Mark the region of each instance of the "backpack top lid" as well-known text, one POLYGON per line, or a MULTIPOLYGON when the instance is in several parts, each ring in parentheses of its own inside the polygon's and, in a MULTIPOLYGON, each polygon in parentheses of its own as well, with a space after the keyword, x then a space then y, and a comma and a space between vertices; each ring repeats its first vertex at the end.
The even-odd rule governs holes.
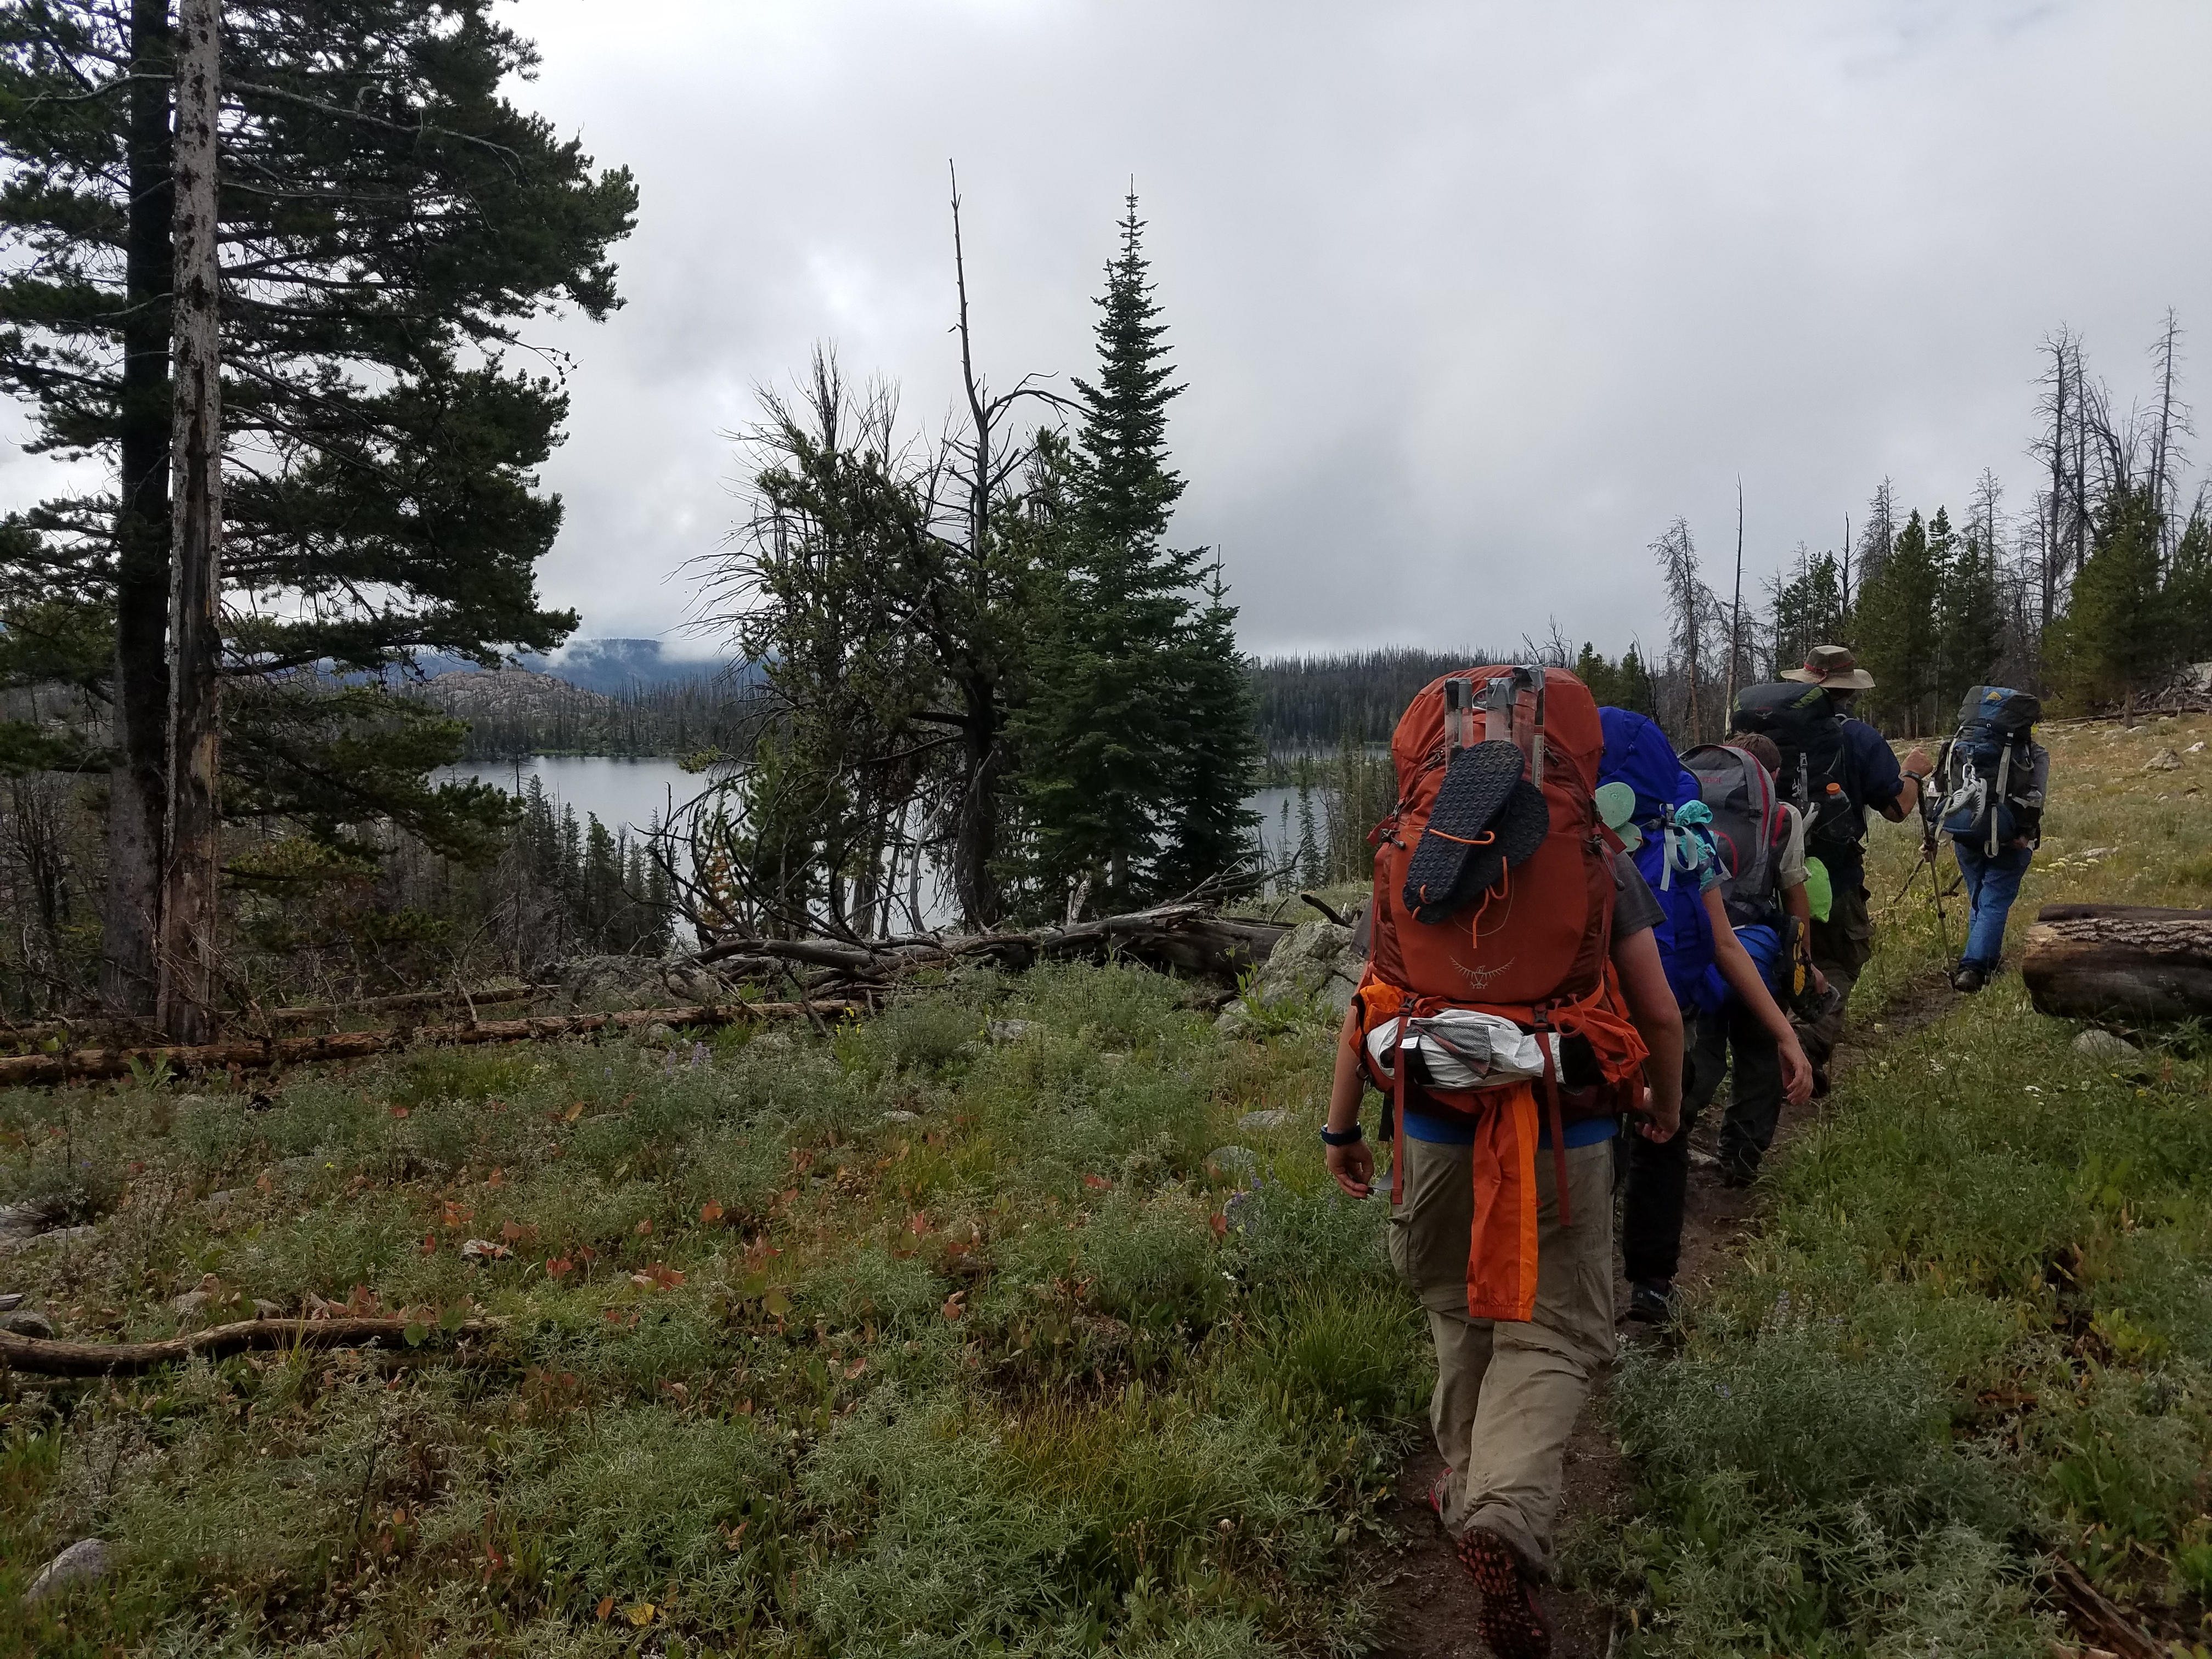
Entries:
POLYGON ((1683 766, 1699 781, 1703 799, 1711 813, 1711 830, 1719 846, 1723 899, 1733 921, 1747 926, 1762 920, 1771 907, 1778 866, 1778 845, 1786 833, 1774 780, 1754 755, 1734 745, 1707 744, 1692 749, 1683 757, 1683 766))
POLYGON ((2031 693, 2002 686, 1979 685, 1969 689, 1961 702, 1960 715, 1960 726, 1978 726, 2010 738, 2025 735, 2040 718, 2040 700, 2031 693))
POLYGON ((1669 810, 1700 799, 1698 781, 1682 766, 1669 739, 1656 724, 1642 714, 1608 706, 1598 710, 1603 740, 1603 754, 1598 775, 1599 785, 1621 781, 1636 792, 1634 823, 1640 825, 1660 820, 1669 810))
POLYGON ((1802 746, 1834 719, 1835 710, 1826 691, 1819 685, 1784 681, 1747 686, 1737 691, 1729 720, 1730 731, 1765 732, 1784 746, 1802 746))

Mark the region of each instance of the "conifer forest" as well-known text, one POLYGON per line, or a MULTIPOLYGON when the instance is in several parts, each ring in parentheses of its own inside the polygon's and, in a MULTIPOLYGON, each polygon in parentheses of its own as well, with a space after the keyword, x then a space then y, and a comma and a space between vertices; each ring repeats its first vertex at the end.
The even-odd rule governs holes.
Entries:
MULTIPOLYGON (((2212 476, 2197 453, 2191 332, 2212 310, 2189 228, 2142 225, 2142 270, 1989 256, 2008 303, 1952 305, 1940 252, 1863 259, 1895 337, 1857 338, 1827 282, 1850 234, 1772 231, 1823 191, 1921 191, 1938 150, 2010 179, 2038 155, 2014 105, 1895 157, 1741 178, 1761 140, 1701 121, 1837 122, 1966 27, 1747 21, 1771 59, 1684 15, 1711 63, 1680 68, 1668 27, 1416 4, 1401 18, 1160 7, 556 6, 541 0, 0 0, 0 1655, 1008 1656, 1859 1656, 2206 1659, 2212 1634, 2212 476), (1722 1167, 1747 1048, 1725 1030, 1688 1062, 1680 1268, 1652 1315, 1631 1285, 1549 1491, 1558 1536, 1484 1563, 1447 1498, 1443 1312, 1408 1245, 1409 1106, 1376 1086, 1378 919, 1421 908, 1377 874, 1448 750, 1392 756, 1407 708, 1474 664, 1555 668, 1686 752, 1730 741, 1739 695, 1849 651, 1871 755, 1942 754, 1981 687, 2031 694, 2049 769, 2009 910, 1988 908, 1958 794, 1867 813, 1857 977, 1774 998, 1775 1032, 1840 1022, 1759 1164, 1722 1167), (1626 325, 1553 301, 1645 236, 1626 325), (1663 63, 1709 79, 1656 131, 1617 125, 1663 63), (1742 234, 1693 271, 1643 192, 1742 234)), ((1592 993, 1623 1000, 1624 836, 1589 787, 1592 993)), ((1562 1183, 1587 1122, 1553 1118, 1471 1151, 1562 1183)), ((1655 936, 1720 948, 1755 925, 1668 877, 1655 936)), ((1611 1115, 1616 1209, 1665 1085, 1635 1069, 1611 1115)), ((2203 121, 2082 75, 2073 106, 2112 123, 2203 121)), ((2021 21, 2167 73, 2121 18, 2021 21)), ((1516 1022, 1544 1065, 1585 1039, 1545 992, 1516 1022)), ((1504 851, 1459 943, 1476 952, 1515 890, 1504 851)), ((1690 773, 1651 828, 1663 862, 1698 822, 1690 773)), ((1431 1014, 1490 1006, 1407 989, 1394 1065, 1431 1014)), ((1745 1007, 1741 986, 1674 1011, 1674 1042, 1745 1007)), ((1978 46, 1992 99, 2015 90, 2009 33, 1978 46)), ((2129 140, 2160 180, 2202 151, 2129 140)))

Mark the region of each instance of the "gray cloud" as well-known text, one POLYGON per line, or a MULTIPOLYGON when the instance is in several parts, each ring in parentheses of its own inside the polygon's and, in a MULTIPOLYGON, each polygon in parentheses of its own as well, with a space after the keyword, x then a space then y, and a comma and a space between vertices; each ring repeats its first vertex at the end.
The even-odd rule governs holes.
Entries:
POLYGON ((1885 474, 1907 504, 1960 506, 1985 465, 2028 489, 2035 341, 2062 319, 2086 332, 2094 364, 2124 396, 2147 380, 2143 353, 2166 305, 2212 330, 2212 222, 2197 209, 2212 151, 2201 72, 2212 58, 2212 8, 2166 4, 1317 4, 791 0, 520 0, 506 15, 544 48, 543 76, 520 96, 641 180, 641 225, 621 254, 628 306, 609 325, 550 325, 542 337, 575 354, 570 441, 546 471, 569 509, 544 587, 597 634, 659 632, 684 611, 683 561, 712 549, 735 514, 728 433, 750 418, 755 384, 788 377, 817 340, 835 342, 848 370, 896 379, 910 416, 933 425, 953 389, 945 158, 960 161, 981 356, 996 379, 1088 368, 1091 307, 1126 181, 1134 174, 1182 378, 1170 438, 1188 483, 1176 534, 1222 549, 1250 650, 1510 640, 1560 623, 1613 648, 1662 633, 1646 544, 1674 514, 1688 515, 1716 575, 1734 540, 1735 479, 1745 483, 1753 572, 1773 569, 1798 539, 1831 543, 1885 474))

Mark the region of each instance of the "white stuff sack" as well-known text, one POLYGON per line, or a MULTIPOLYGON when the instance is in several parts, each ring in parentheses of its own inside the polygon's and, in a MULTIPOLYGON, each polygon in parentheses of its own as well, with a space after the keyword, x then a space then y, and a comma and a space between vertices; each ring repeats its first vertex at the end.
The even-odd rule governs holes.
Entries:
MULTIPOLYGON (((1504 1018, 1473 1010, 1446 1008, 1436 1015, 1407 1020, 1403 1048, 1419 1054, 1430 1087, 1454 1090, 1474 1089, 1544 1076, 1544 1041, 1551 1043, 1556 1076, 1559 1059, 1558 1033, 1548 1033, 1541 1039, 1504 1018)), ((1400 1020, 1395 1018, 1379 1024, 1366 1037, 1367 1049, 1379 1073, 1390 1076, 1400 1020)))

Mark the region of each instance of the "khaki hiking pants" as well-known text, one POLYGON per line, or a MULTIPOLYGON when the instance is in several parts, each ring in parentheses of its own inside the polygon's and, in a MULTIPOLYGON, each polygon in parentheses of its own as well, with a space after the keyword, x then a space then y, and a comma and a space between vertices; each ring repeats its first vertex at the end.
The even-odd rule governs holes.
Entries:
POLYGON ((1566 1151, 1572 1227, 1558 1223, 1553 1158, 1548 1147, 1538 1150, 1539 1268, 1534 1319, 1525 1323, 1472 1319, 1466 1310, 1466 1276, 1473 1217, 1472 1148, 1407 1139, 1405 1202, 1393 1211, 1389 1244, 1393 1265, 1427 1311, 1439 1369, 1430 1417, 1438 1449, 1448 1466, 1442 1513, 1449 1534, 1480 1526, 1507 1538, 1540 1572, 1550 1573, 1553 1531, 1561 1501, 1564 1449, 1592 1386, 1615 1352, 1613 1299, 1613 1148, 1610 1140, 1566 1151))

